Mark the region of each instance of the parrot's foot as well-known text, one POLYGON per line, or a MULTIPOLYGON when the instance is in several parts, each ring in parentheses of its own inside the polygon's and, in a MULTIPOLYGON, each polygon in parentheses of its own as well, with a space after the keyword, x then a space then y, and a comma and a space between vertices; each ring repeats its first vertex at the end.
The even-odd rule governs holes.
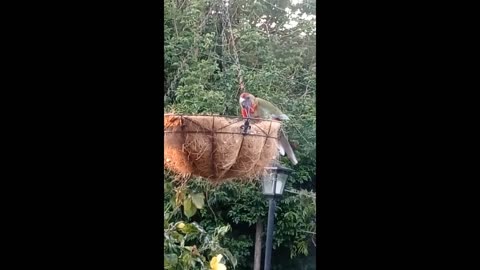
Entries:
POLYGON ((251 128, 249 121, 249 119, 247 119, 244 124, 244 126, 243 124, 240 128, 244 131, 242 132, 245 136, 245 134, 248 134, 248 132, 251 128))

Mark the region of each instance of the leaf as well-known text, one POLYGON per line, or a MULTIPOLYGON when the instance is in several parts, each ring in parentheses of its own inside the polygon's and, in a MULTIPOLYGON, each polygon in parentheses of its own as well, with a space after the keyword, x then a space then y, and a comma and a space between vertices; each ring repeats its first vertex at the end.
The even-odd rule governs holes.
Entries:
POLYGON ((164 269, 174 269, 178 262, 178 258, 176 254, 164 254, 164 269))
POLYGON ((185 196, 184 192, 182 191, 178 191, 176 192, 175 205, 178 206, 181 204, 182 200, 184 200, 185 196))
POLYGON ((222 236, 226 234, 231 228, 230 225, 227 224, 226 226, 223 226, 216 229, 217 233, 222 236))
POLYGON ((188 225, 190 225, 196 228, 196 230, 200 232, 201 233, 206 233, 206 232, 198 223, 194 222, 193 222, 188 225))
POLYGON ((204 201, 205 197, 203 193, 198 193, 191 195, 193 204, 195 205, 197 209, 202 209, 204 205, 204 201))
POLYGON ((226 259, 228 259, 232 264, 234 268, 237 266, 237 260, 229 250, 224 248, 219 248, 221 249, 217 249, 216 252, 224 255, 226 259))
POLYGON ((167 229, 169 225, 166 219, 164 219, 164 229, 167 229))
POLYGON ((201 231, 197 228, 198 227, 192 224, 185 224, 185 226, 181 229, 180 229, 183 233, 188 234, 197 234, 201 231))
POLYGON ((172 238, 176 241, 175 242, 179 243, 179 242, 183 241, 184 237, 180 233, 176 232, 172 232, 171 234, 172 238))
POLYGON ((183 201, 184 213, 189 219, 191 217, 196 213, 197 209, 192 203, 192 198, 188 198, 183 201))
POLYGON ((201 259, 197 257, 198 258, 196 258, 193 260, 200 263, 202 267, 204 267, 204 263, 201 259))

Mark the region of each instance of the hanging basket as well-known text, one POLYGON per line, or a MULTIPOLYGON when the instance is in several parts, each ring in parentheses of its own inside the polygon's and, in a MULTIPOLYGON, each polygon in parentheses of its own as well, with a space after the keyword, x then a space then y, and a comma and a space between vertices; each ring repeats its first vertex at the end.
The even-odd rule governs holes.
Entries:
POLYGON ((264 172, 264 167, 268 166, 270 162, 278 157, 277 138, 281 123, 275 120, 251 119, 247 122, 250 126, 246 134, 244 127, 246 119, 241 118, 215 115, 184 115, 164 114, 164 167, 182 178, 187 179, 191 176, 200 176, 214 183, 222 182, 229 179, 252 180, 256 178, 264 172))

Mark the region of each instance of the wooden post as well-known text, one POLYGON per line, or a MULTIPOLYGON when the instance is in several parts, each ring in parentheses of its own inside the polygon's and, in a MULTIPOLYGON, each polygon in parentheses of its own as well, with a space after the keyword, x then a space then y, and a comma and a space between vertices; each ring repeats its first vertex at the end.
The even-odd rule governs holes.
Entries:
POLYGON ((254 266, 253 270, 261 270, 261 268, 262 242, 263 224, 260 218, 257 221, 256 225, 255 244, 254 262, 254 266))

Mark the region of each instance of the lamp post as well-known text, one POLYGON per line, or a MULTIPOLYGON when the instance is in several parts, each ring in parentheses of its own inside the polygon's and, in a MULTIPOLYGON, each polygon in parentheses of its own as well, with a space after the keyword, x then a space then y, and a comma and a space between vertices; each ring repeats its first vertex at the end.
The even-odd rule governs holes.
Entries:
POLYGON ((266 240, 265 253, 264 270, 271 270, 271 260, 272 246, 273 236, 274 218, 274 214, 276 206, 275 199, 277 197, 281 197, 288 177, 293 170, 278 166, 276 167, 267 167, 265 168, 267 172, 262 179, 262 193, 266 196, 269 201, 268 219, 267 226, 267 236, 266 240))

